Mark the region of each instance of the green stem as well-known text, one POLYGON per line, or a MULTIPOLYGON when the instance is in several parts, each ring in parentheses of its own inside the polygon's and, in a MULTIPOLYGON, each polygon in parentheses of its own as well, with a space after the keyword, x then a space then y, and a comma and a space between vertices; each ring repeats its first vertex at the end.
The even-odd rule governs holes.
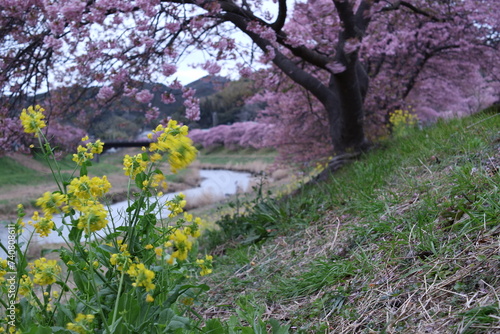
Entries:
POLYGON ((62 182, 63 184, 63 179, 59 165, 58 166, 57 161, 52 149, 47 151, 45 147, 44 142, 50 149, 50 143, 40 130, 37 137, 39 142, 40 148, 42 150, 43 156, 48 165, 52 175, 56 183, 59 190, 63 193, 63 189, 62 182), (52 167, 52 162, 54 163, 56 168, 52 167), (49 158, 50 155, 50 160, 49 158))
POLYGON ((118 312, 118 309, 120 297, 123 285, 125 272, 125 268, 122 269, 119 286, 117 297, 115 303, 114 311, 113 312, 112 325, 115 323, 118 312))

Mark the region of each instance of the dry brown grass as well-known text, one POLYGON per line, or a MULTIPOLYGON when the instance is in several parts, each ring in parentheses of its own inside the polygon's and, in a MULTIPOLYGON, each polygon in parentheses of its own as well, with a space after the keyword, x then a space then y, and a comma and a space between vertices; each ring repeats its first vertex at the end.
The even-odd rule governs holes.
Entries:
POLYGON ((248 172, 254 174, 265 172, 269 170, 271 166, 269 164, 259 160, 258 160, 247 163, 227 163, 223 164, 203 163, 196 161, 191 165, 195 167, 202 169, 225 169, 235 171, 244 172, 248 172))
POLYGON ((186 201, 187 203, 184 209, 187 210, 191 210, 203 207, 222 201, 225 197, 222 195, 215 195, 211 193, 208 191, 203 191, 201 194, 193 196, 189 195, 189 192, 186 196, 186 201))
MULTIPOLYGON (((314 293, 284 298, 281 296, 279 300, 267 299, 264 319, 271 318, 286 321, 291 319, 308 317, 307 312, 338 294, 340 304, 324 308, 320 318, 310 319, 311 323, 327 325, 326 333, 352 334, 363 333, 410 333, 414 334, 435 333, 444 334, 463 333, 466 327, 473 333, 491 334, 500 332, 500 318, 493 315, 491 326, 468 324, 466 319, 459 314, 464 310, 491 305, 500 305, 500 287, 479 279, 479 288, 463 293, 455 291, 454 284, 474 281, 479 271, 483 277, 500 278, 498 259, 500 252, 498 241, 500 231, 485 233, 452 258, 440 258, 426 266, 418 256, 410 256, 405 260, 415 262, 405 270, 401 271, 401 262, 393 260, 367 274, 361 270, 335 285, 328 286, 314 293), (455 270, 443 279, 436 273, 455 270), (344 298, 339 291, 349 290, 348 296, 344 298), (352 316, 348 315, 349 310, 355 311, 352 316), (474 254, 473 259, 467 254, 474 254)), ((353 247, 351 226, 356 223, 352 217, 340 217, 330 211, 322 221, 292 235, 280 236, 259 248, 246 263, 234 268, 231 275, 226 272, 216 271, 205 280, 212 287, 206 305, 213 305, 200 311, 207 317, 227 318, 233 313, 226 307, 213 306, 234 304, 241 294, 261 294, 267 289, 272 289, 276 275, 283 279, 301 276, 310 263, 317 259, 337 257, 354 258, 358 256, 353 247), (241 290, 235 289, 235 282, 255 282, 241 285, 241 290)), ((389 255, 380 251, 372 263, 384 263, 383 258, 390 259, 389 255)), ((374 244, 373 249, 375 255, 379 246, 374 244)))

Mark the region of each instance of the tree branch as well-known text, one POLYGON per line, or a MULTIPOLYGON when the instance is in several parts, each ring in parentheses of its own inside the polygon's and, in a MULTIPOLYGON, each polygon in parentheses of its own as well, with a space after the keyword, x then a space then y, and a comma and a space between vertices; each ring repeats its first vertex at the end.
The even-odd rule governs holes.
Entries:
POLYGON ((275 22, 270 25, 273 30, 277 33, 280 33, 285 23, 285 22, 287 15, 287 7, 286 0, 279 0, 278 16, 275 21, 275 22))
POLYGON ((423 9, 418 8, 412 4, 406 1, 398 1, 386 7, 381 10, 383 12, 395 10, 398 10, 402 6, 407 8, 413 12, 431 19, 434 21, 439 22, 444 22, 445 20, 437 17, 428 12, 423 9))

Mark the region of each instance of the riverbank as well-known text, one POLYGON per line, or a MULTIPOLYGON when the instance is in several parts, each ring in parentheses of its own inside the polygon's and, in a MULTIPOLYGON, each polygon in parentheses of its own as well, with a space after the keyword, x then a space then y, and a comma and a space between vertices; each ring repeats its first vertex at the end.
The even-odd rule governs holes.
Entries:
MULTIPOLYGON (((11 221, 16 219, 16 208, 18 204, 23 204, 30 216, 36 209, 35 202, 44 192, 58 190, 52 179, 51 169, 41 160, 19 153, 14 153, 0 159, 0 174, 3 178, 0 182, 0 221, 11 221)), ((199 173, 200 169, 217 170, 229 170, 243 172, 248 172, 254 175, 266 171, 277 176, 273 179, 279 180, 288 174, 282 170, 270 172, 269 168, 274 160, 274 152, 268 150, 264 151, 246 150, 241 152, 219 149, 208 152, 202 150, 197 160, 187 169, 179 172, 179 174, 167 176, 168 187, 164 192, 176 192, 199 186, 201 181, 199 173)), ((130 179, 123 172, 122 160, 125 154, 133 155, 142 152, 137 148, 130 148, 102 155, 98 161, 89 170, 91 176, 101 176, 106 175, 112 186, 108 195, 110 204, 126 199, 130 179)), ((187 208, 191 209, 214 203, 221 198, 204 194, 192 199, 187 208)), ((73 164, 70 157, 60 161, 63 174, 68 176, 72 172, 73 164)), ((168 166, 164 166, 163 170, 168 171, 168 166)))

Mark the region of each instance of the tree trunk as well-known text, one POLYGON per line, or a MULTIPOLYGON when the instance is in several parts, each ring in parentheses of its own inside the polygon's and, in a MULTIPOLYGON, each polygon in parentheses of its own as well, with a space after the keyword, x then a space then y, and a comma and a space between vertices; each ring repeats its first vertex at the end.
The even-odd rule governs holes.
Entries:
POLYGON ((357 60, 354 65, 347 68, 344 72, 332 75, 330 80, 329 87, 332 97, 322 102, 328 115, 331 136, 335 151, 341 153, 351 150, 358 151, 363 149, 366 144, 363 125, 364 117, 364 101, 368 85, 368 76, 357 60))
MULTIPOLYGON (((329 120, 330 132, 334 149, 338 153, 362 150, 366 144, 363 125, 364 112, 363 106, 368 86, 368 75, 359 61, 358 51, 347 53, 343 49, 346 41, 355 39, 360 42, 371 18, 366 15, 372 5, 372 1, 361 1, 355 14, 351 2, 340 0, 333 0, 344 29, 340 34, 335 56, 329 57, 318 53, 303 46, 295 47, 286 44, 286 36, 280 31, 284 21, 278 18, 276 25, 270 25, 276 31, 278 40, 285 47, 295 56, 323 70, 328 70, 328 66, 334 62, 345 66, 345 70, 339 73, 332 73, 329 84, 325 84, 316 78, 313 74, 306 71, 288 56, 284 54, 268 40, 248 29, 247 24, 252 19, 259 21, 254 15, 230 2, 221 3, 222 8, 227 11, 222 18, 231 22, 254 41, 265 53, 272 49, 275 55, 272 61, 280 70, 292 80, 307 90, 319 100, 325 108, 329 120)), ((280 1, 280 16, 286 16, 286 1, 280 1)))

